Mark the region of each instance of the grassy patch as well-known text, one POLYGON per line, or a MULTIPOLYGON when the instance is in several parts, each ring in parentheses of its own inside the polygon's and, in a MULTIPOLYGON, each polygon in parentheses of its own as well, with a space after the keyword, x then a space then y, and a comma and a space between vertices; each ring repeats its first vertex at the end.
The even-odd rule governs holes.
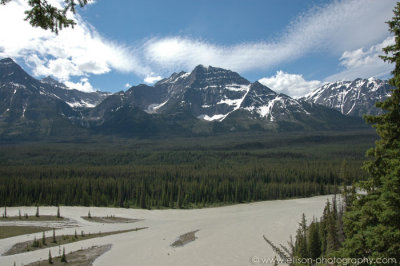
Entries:
POLYGON ((197 230, 190 232, 180 235, 178 239, 171 244, 172 247, 180 247, 185 245, 190 242, 195 241, 196 238, 195 233, 199 231, 200 230, 197 230))
POLYGON ((111 245, 106 245, 98 247, 97 246, 86 249, 73 252, 66 254, 66 257, 67 263, 61 262, 61 256, 56 257, 52 258, 52 264, 50 264, 48 259, 28 264, 27 266, 42 266, 51 265, 56 266, 65 265, 67 264, 71 266, 86 265, 92 265, 93 261, 98 257, 106 252, 111 249, 111 245))
POLYGON ((45 237, 43 242, 43 238, 35 239, 15 244, 12 248, 2 255, 12 255, 35 250, 52 247, 54 246, 63 245, 83 240, 94 238, 107 236, 116 234, 125 233, 145 229, 148 227, 143 227, 141 228, 136 228, 132 229, 115 231, 103 233, 101 232, 89 234, 85 234, 82 230, 79 234, 77 231, 74 235, 61 235, 53 237, 53 236, 49 237, 45 237))
POLYGON ((68 220, 66 218, 48 215, 42 215, 38 217, 34 215, 30 216, 22 215, 20 216, 9 216, 5 218, 3 217, 0 218, 0 222, 3 221, 64 221, 68 220))
POLYGON ((29 226, 0 226, 0 239, 12 237, 20 235, 22 235, 40 232, 50 230, 52 229, 47 227, 29 226))
POLYGON ((92 217, 85 216, 80 218, 84 218, 83 219, 91 222, 102 223, 133 223, 139 221, 138 219, 132 219, 120 217, 111 216, 103 217, 93 217, 92 217))

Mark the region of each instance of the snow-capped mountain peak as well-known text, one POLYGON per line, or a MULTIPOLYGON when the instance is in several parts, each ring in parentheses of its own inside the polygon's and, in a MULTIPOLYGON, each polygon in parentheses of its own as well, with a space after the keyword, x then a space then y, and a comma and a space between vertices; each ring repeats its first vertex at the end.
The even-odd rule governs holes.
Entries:
POLYGON ((357 116, 362 116, 365 114, 379 114, 382 112, 374 106, 377 101, 381 101, 385 99, 390 95, 390 91, 393 87, 386 82, 372 77, 368 79, 361 79, 359 78, 352 81, 339 81, 325 84, 321 87, 313 91, 301 99, 311 103, 320 104, 339 111, 344 115, 357 116))

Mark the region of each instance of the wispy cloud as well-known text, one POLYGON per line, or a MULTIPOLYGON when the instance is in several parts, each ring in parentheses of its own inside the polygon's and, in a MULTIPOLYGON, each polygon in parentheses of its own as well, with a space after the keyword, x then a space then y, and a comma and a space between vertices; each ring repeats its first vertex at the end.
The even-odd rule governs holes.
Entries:
POLYGON ((277 71, 276 75, 268 78, 263 78, 259 80, 259 82, 269 87, 273 90, 277 92, 283 93, 296 98, 303 96, 308 93, 317 88, 321 86, 321 82, 317 80, 306 81, 301 74, 292 74, 286 73, 282 71, 277 71))
POLYGON ((243 72, 254 70, 266 70, 274 68, 285 62, 291 61, 316 51, 340 55, 345 51, 367 46, 381 41, 388 36, 387 27, 384 22, 391 17, 395 0, 376 1, 372 0, 344 0, 335 2, 322 6, 316 7, 303 14, 290 24, 280 37, 271 41, 252 43, 245 43, 229 46, 215 44, 202 40, 198 40, 181 36, 175 36, 163 38, 154 38, 145 43, 142 49, 144 56, 143 61, 152 68, 154 72, 168 72, 191 69, 198 64, 211 65, 232 69, 236 71, 243 72))
MULTIPOLYGON (((388 36, 387 27, 384 22, 390 19, 396 0, 339 0, 314 8, 302 14, 295 20, 276 38, 268 41, 239 43, 234 45, 225 45, 179 35, 160 38, 156 37, 145 41, 140 45, 129 46, 106 39, 94 28, 78 15, 71 15, 77 22, 75 29, 63 29, 59 35, 32 27, 24 19, 24 10, 29 9, 25 0, 15 0, 0 8, 0 48, 0 57, 22 58, 32 68, 35 75, 51 75, 63 81, 69 81, 72 76, 88 77, 103 74, 114 70, 136 74, 149 84, 175 71, 189 71, 198 64, 219 66, 243 73, 254 70, 262 71, 277 68, 282 64, 292 61, 317 51, 342 56, 342 63, 346 64, 346 57, 355 57, 351 55, 344 55, 345 51, 355 51, 361 47, 369 47, 382 41, 388 36), (13 25, 8 27, 3 25, 13 25)), ((62 5, 63 0, 53 0, 62 5)))
POLYGON ((378 56, 383 55, 382 48, 395 43, 394 37, 389 37, 379 44, 373 45, 366 49, 361 48, 349 51, 345 51, 340 58, 340 63, 345 69, 331 76, 327 77, 325 81, 348 80, 352 80, 356 78, 366 78, 374 76, 378 78, 387 77, 393 69, 393 65, 385 62, 378 56))

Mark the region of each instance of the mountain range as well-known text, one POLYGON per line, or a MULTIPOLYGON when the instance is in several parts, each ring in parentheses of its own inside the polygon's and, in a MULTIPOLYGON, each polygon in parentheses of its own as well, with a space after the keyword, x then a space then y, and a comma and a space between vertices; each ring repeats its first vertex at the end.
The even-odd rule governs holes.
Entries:
POLYGON ((372 106, 375 99, 381 100, 388 96, 391 87, 384 81, 373 79, 326 84, 303 98, 297 99, 276 92, 256 81, 252 83, 235 72, 221 68, 198 66, 190 73, 186 72, 175 73, 151 86, 141 84, 113 94, 98 91, 89 93, 71 89, 49 77, 39 80, 33 78, 10 58, 0 60, 0 135, 2 139, 32 139, 52 136, 59 137, 68 137, 75 136, 83 138, 90 135, 117 135, 127 137, 141 137, 182 135, 186 136, 205 135, 235 131, 262 130, 318 130, 341 129, 361 126, 365 123, 358 117, 364 112, 369 113, 378 112, 372 106))
POLYGON ((372 77, 368 79, 361 79, 359 78, 353 81, 339 81, 325 84, 321 87, 306 95, 302 100, 312 103, 320 104, 338 111, 345 115, 362 117, 364 114, 375 115, 382 114, 382 110, 375 107, 375 103, 383 100, 390 96, 391 89, 395 89, 387 81, 383 81, 372 77))

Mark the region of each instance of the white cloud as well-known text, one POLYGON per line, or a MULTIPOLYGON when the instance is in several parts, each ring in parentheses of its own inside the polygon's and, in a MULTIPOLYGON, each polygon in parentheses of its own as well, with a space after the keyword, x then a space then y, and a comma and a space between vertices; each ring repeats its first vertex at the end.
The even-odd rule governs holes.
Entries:
POLYGON ((387 26, 384 22, 392 17, 392 9, 396 1, 392 0, 379 1, 371 0, 342 0, 314 8, 298 17, 278 39, 266 42, 248 43, 226 46, 210 43, 206 41, 178 36, 159 38, 154 38, 145 43, 143 47, 144 60, 155 72, 189 70, 198 64, 218 66, 241 72, 272 68, 284 62, 290 61, 316 51, 331 53, 335 55, 340 55, 347 50, 351 50, 381 41, 388 36, 387 26))
MULTIPOLYGON (((32 28, 30 24, 24 20, 25 16, 24 11, 28 9, 27 1, 19 0, 14 0, 4 6, 0 6, 0 24, 3 25, 0 29, 0 57, 11 57, 15 59, 22 58, 27 64, 33 68, 33 73, 37 76, 50 75, 59 79, 64 82, 69 81, 71 76, 82 76, 97 75, 107 73, 114 69, 123 72, 132 72, 144 76, 150 71, 147 68, 142 66, 133 54, 134 50, 117 43, 107 40, 100 35, 92 26, 87 23, 78 15, 68 14, 78 23, 73 29, 67 28, 60 31, 58 35, 38 28, 32 28), (12 25, 8 27, 4 25, 12 25)), ((62 4, 63 0, 54 0, 53 2, 58 5, 62 4)))
POLYGON ((92 86, 89 81, 88 78, 82 78, 81 77, 80 82, 75 83, 70 81, 66 81, 65 84, 68 88, 74 89, 86 92, 92 92, 96 91, 92 86))
POLYGON ((153 76, 154 74, 155 73, 151 73, 151 74, 147 76, 144 80, 145 83, 152 84, 162 79, 162 77, 160 76, 153 76))
POLYGON ((297 98, 302 96, 321 86, 321 82, 317 80, 306 81, 302 75, 296 74, 292 74, 286 73, 280 70, 281 71, 277 71, 276 75, 268 78, 263 78, 259 80, 260 83, 267 86, 273 90, 277 92, 286 94, 293 97, 297 98))
POLYGON ((382 42, 378 44, 370 46, 368 49, 361 48, 350 51, 345 51, 340 58, 341 64, 345 69, 338 73, 330 76, 326 78, 326 81, 347 80, 352 80, 358 78, 362 78, 377 77, 375 78, 387 77, 393 69, 393 65, 385 62, 378 56, 383 55, 382 47, 383 48, 389 45, 394 44, 395 40, 394 37, 388 37, 382 42))
MULTIPOLYGON (((190 71, 198 64, 209 65, 231 69, 240 72, 255 70, 267 70, 317 51, 342 56, 342 62, 346 62, 347 58, 354 58, 356 54, 344 54, 345 51, 353 51, 361 47, 368 47, 381 41, 388 36, 386 21, 392 17, 392 9, 397 0, 338 0, 309 10, 293 21, 279 37, 268 41, 236 44, 227 46, 182 36, 173 36, 161 38, 153 38, 135 46, 128 46, 105 39, 89 24, 78 15, 70 15, 78 22, 74 29, 66 28, 56 35, 48 31, 32 27, 24 19, 24 11, 29 8, 24 0, 14 0, 0 8, 0 49, 0 57, 21 58, 33 68, 34 75, 51 75, 63 81, 69 81, 72 76, 90 77, 90 75, 100 75, 114 70, 133 73, 143 78, 146 83, 153 83, 170 73, 183 70, 190 71), (8 27, 3 25, 13 25, 8 27)), ((51 0, 61 5, 63 0, 51 0)), ((266 38, 270 36, 259 36, 266 38)))
POLYGON ((126 83, 125 85, 125 89, 126 87, 127 89, 133 86, 129 83, 126 83))

